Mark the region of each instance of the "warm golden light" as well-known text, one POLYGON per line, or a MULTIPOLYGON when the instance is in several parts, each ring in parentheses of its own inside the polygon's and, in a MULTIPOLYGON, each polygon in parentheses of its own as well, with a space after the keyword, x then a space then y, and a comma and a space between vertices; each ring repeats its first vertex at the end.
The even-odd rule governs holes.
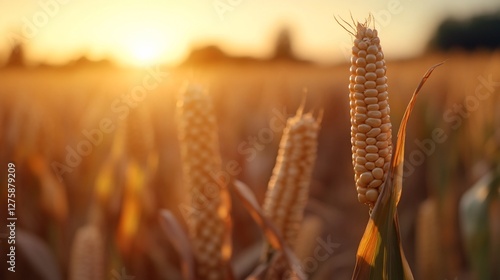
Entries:
POLYGON ((145 66, 162 62, 168 54, 167 34, 161 34, 158 32, 152 32, 151 30, 143 29, 128 33, 128 38, 124 38, 125 44, 123 47, 123 52, 122 57, 128 63, 138 66, 145 66))
POLYGON ((160 60, 161 50, 157 47, 151 42, 138 42, 134 45, 130 46, 131 58, 134 64, 142 65, 155 63, 156 61, 160 60))

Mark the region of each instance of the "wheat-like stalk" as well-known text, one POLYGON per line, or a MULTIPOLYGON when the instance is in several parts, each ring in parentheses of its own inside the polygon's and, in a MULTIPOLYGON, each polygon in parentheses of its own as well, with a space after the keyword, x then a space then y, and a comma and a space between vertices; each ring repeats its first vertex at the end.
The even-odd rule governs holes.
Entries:
POLYGON ((73 241, 71 252, 69 270, 69 279, 72 280, 104 280, 104 244, 102 235, 97 226, 92 225, 88 225, 78 230, 73 241))
MULTIPOLYGON (((317 138, 320 127, 320 121, 316 119, 310 113, 303 115, 300 108, 297 115, 288 119, 280 144, 277 158, 273 173, 268 185, 263 208, 265 215, 271 219, 278 230, 283 236, 286 243, 293 248, 296 242, 303 216, 304 209, 307 201, 313 168, 316 159, 317 147, 317 138)), ((267 275, 268 279, 276 279, 286 268, 286 262, 283 258, 279 258, 267 275)))
POLYGON ((197 263, 197 274, 200 279, 226 279, 225 271, 225 263, 223 255, 225 232, 229 230, 226 225, 224 210, 226 206, 223 202, 221 189, 226 187, 221 185, 214 177, 221 171, 221 159, 218 144, 217 128, 213 105, 205 90, 197 86, 189 85, 183 91, 178 104, 178 117, 179 135, 185 183, 189 189, 191 197, 191 207, 194 213, 189 218, 188 223, 190 235, 197 263))
POLYGON ((314 118, 311 113, 303 115, 300 111, 297 115, 287 121, 280 144, 277 158, 273 173, 268 185, 264 203, 264 212, 274 223, 285 239, 288 244, 293 247, 302 220, 304 207, 307 201, 311 176, 316 158, 317 148, 317 137, 320 126, 319 121, 314 118))
POLYGON ((380 189, 384 183, 386 175, 389 169, 392 153, 392 141, 390 111, 388 100, 388 89, 384 56, 377 30, 368 28, 367 23, 363 24, 358 23, 352 50, 349 87, 351 127, 352 161, 354 167, 355 179, 359 201, 373 207, 380 193, 380 189))

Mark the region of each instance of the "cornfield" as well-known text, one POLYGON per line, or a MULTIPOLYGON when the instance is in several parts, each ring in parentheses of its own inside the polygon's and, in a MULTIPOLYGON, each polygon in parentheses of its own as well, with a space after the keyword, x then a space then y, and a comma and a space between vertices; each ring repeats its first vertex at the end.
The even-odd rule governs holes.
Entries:
MULTIPOLYGON (((4 268, 9 259, 11 231, 1 230, 1 279, 296 279, 497 279, 500 275, 500 161, 500 111, 500 53, 435 53, 405 61, 384 61, 383 36, 368 23, 340 22, 353 36, 352 62, 329 67, 283 61, 242 66, 230 63, 200 66, 195 75, 189 67, 168 68, 158 66, 140 70, 80 69, 0 70, 0 105, 2 178, 8 178, 10 163, 15 167, 16 230, 15 273, 4 268), (143 85, 145 76, 153 77, 156 86, 143 85), (438 69, 432 66, 446 60, 438 69)), ((0 192, 3 206, 10 192, 6 186, 0 192)), ((0 219, 8 221, 8 211, 1 210, 0 219)))

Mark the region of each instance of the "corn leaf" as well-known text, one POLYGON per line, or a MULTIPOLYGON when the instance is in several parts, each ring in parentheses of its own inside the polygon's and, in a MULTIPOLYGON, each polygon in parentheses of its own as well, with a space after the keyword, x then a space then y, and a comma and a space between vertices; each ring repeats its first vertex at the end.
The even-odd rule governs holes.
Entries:
POLYGON ((461 228, 467 256, 469 260, 473 274, 476 279, 498 279, 500 276, 500 270, 497 264, 500 256, 500 236, 498 227, 495 231, 495 226, 500 216, 500 172, 496 172, 488 173, 469 189, 462 197, 460 203, 460 214, 461 228))
POLYGON ((440 63, 431 67, 424 76, 415 91, 407 107, 398 132, 395 150, 385 184, 371 214, 365 231, 358 248, 355 267, 352 279, 374 279, 372 280, 393 279, 412 280, 414 279, 407 261, 404 254, 400 238, 399 225, 397 211, 397 205, 401 197, 404 159, 404 151, 406 131, 406 127, 418 94, 423 85, 434 69, 444 63, 440 63))
POLYGON ((42 206, 57 222, 62 223, 66 222, 68 217, 68 201, 66 189, 63 183, 59 181, 52 171, 46 159, 40 154, 34 154, 29 157, 28 162, 30 168, 34 174, 38 177, 40 184, 41 195, 40 197, 42 206))
POLYGON ((27 263, 30 265, 40 278, 42 280, 58 280, 62 279, 60 272, 61 271, 56 258, 48 244, 47 244, 39 237, 29 232, 17 228, 17 244, 20 252, 26 259, 27 263))
MULTIPOLYGON (((235 188, 234 189, 238 197, 243 203, 252 217, 262 229, 269 243, 276 249, 282 252, 290 267, 291 268, 296 279, 307 279, 306 275, 299 269, 301 266, 299 261, 291 249, 286 243, 281 235, 270 219, 269 219, 264 215, 262 210, 253 193, 248 186, 241 182, 236 180, 233 184, 235 188)), ((254 280, 259 278, 250 278, 254 280)))
MULTIPOLYGON (((263 242, 255 242, 234 257, 233 262, 233 266, 234 274, 236 279, 244 279, 245 276, 250 275, 254 271, 255 271, 258 266, 261 259, 262 253, 262 247, 264 246, 263 242)), ((248 276, 246 279, 249 280, 248 276)))
MULTIPOLYGON (((269 260, 264 262, 260 263, 245 280, 263 280, 270 279, 275 276, 272 270, 276 268, 276 264, 282 259, 283 253, 280 251, 275 251, 275 253, 271 256, 269 260), (270 277, 268 275, 274 275, 270 277)), ((289 279, 291 278, 287 278, 285 279, 289 279)))
POLYGON ((166 210, 162 210, 160 213, 160 223, 161 227, 169 240, 174 247, 177 251, 181 258, 181 262, 183 275, 184 279, 189 280, 195 280, 195 270, 193 249, 192 248, 187 233, 180 224, 170 211, 166 210))

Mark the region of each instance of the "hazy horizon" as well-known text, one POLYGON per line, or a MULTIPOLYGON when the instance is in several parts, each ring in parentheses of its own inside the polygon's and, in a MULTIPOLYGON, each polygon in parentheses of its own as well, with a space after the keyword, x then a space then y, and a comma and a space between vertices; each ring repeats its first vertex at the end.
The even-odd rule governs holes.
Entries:
POLYGON ((337 3, 316 0, 305 3, 301 2, 294 3, 254 1, 227 1, 219 0, 200 3, 193 0, 185 1, 162 1, 158 0, 140 1, 133 0, 100 2, 96 0, 87 1, 67 0, 47 0, 35 1, 22 0, 16 2, 0 1, 0 10, 4 11, 0 23, 0 60, 5 60, 12 45, 16 40, 25 42, 27 60, 38 63, 63 64, 83 56, 96 60, 107 59, 126 65, 145 65, 153 63, 166 63, 175 64, 184 60, 192 48, 215 44, 230 55, 245 55, 263 58, 271 55, 277 34, 284 26, 290 30, 295 51, 301 58, 325 63, 340 62, 346 59, 351 37, 334 21, 334 16, 351 21, 351 15, 356 20, 362 21, 372 12, 384 46, 387 59, 412 57, 422 52, 439 23, 446 17, 466 18, 500 8, 500 4, 493 0, 452 2, 447 0, 436 3, 429 1, 393 0, 385 1, 337 3))

